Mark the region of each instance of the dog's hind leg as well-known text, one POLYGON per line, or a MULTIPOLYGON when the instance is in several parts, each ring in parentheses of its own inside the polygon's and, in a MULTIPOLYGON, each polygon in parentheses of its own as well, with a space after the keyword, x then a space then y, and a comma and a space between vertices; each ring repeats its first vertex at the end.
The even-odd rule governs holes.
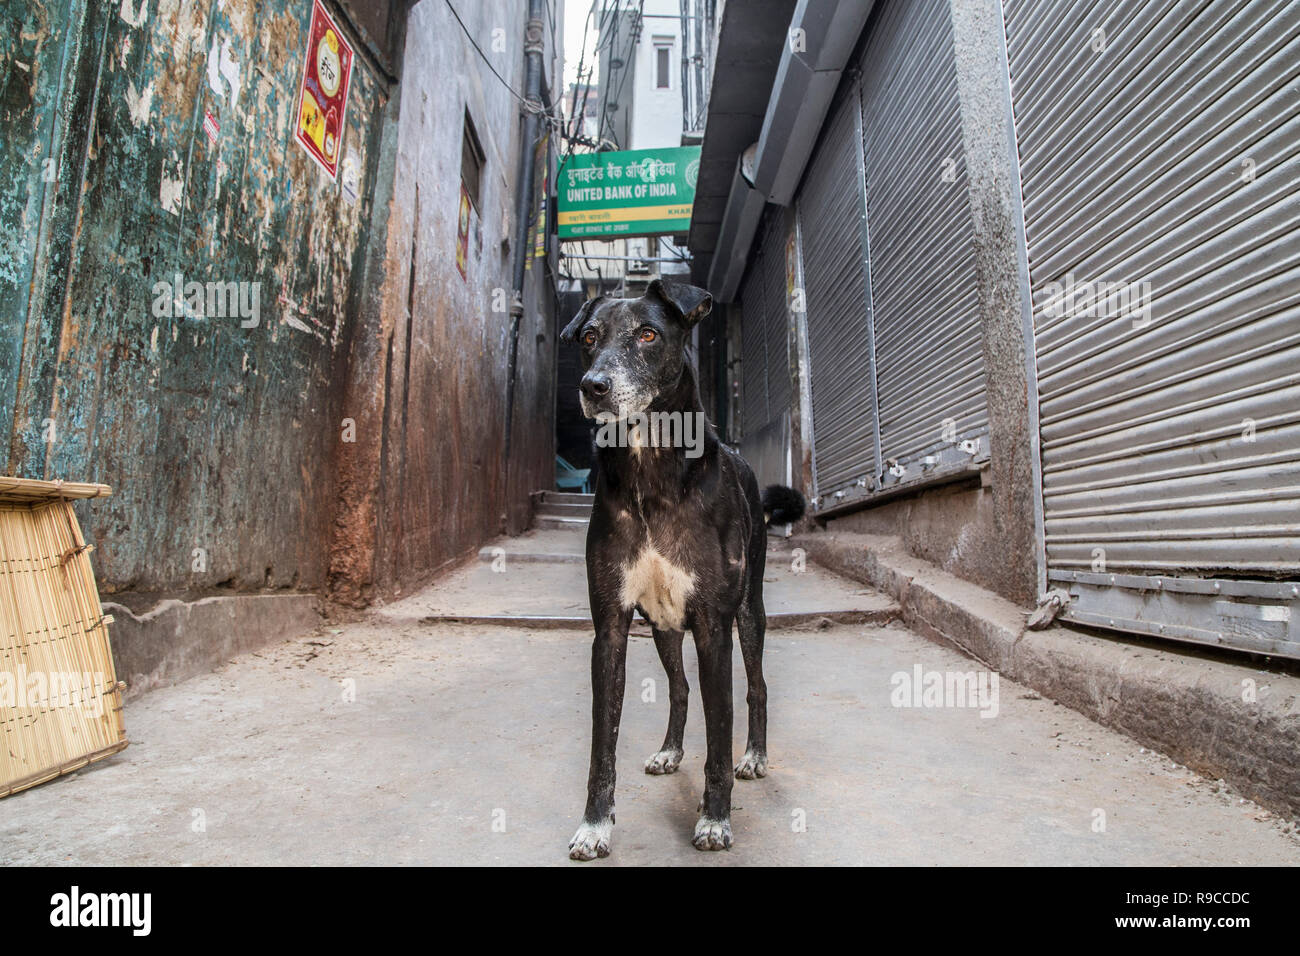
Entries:
POLYGON ((668 726, 662 749, 645 761, 645 773, 654 775, 669 774, 677 770, 683 757, 683 740, 687 711, 689 688, 683 664, 682 650, 684 631, 668 631, 652 628, 657 651, 668 677, 670 708, 668 726))
POLYGON ((767 690, 762 671, 762 661, 766 622, 765 611, 762 598, 760 577, 757 588, 752 587, 737 612, 739 639, 747 678, 748 730, 746 751, 735 767, 735 776, 744 780, 767 776, 766 728, 767 722, 767 690))

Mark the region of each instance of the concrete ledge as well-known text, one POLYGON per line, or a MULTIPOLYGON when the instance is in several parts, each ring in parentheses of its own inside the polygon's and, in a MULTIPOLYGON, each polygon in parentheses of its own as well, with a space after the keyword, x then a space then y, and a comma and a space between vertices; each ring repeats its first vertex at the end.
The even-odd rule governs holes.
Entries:
POLYGON ((550 530, 577 530, 586 532, 590 520, 584 517, 574 517, 556 516, 544 514, 538 514, 534 519, 531 526, 533 529, 550 530))
POLYGON ((790 540, 817 563, 885 591, 898 601, 905 625, 925 637, 951 644, 995 670, 1214 779, 1224 779, 1254 801, 1290 816, 1300 816, 1300 678, 1281 671, 1264 669, 1253 659, 1238 663, 1204 655, 1194 649, 1122 637, 1104 638, 1065 626, 1025 632, 1026 610, 908 554, 899 538, 847 533, 810 533, 790 540), (1247 700, 1253 687, 1256 700, 1247 700))
POLYGON ((191 601, 166 599, 140 615, 123 605, 104 601, 104 611, 115 619, 108 627, 118 679, 127 682, 127 700, 155 687, 169 685, 206 672, 236 655, 314 628, 322 622, 321 599, 308 593, 214 596, 191 601))
MULTIPOLYGON (((415 623, 428 626, 448 624, 481 625, 504 627, 526 627, 532 629, 577 630, 590 631, 594 628, 591 619, 583 616, 533 615, 467 615, 435 614, 421 616, 415 623)), ((841 610, 806 612, 776 612, 767 614, 767 629, 774 630, 809 628, 851 624, 865 624, 882 625, 900 617, 899 607, 891 606, 886 608, 869 610, 841 610)), ((644 631, 648 634, 649 624, 637 618, 632 625, 632 632, 644 631)), ((401 621, 400 617, 393 617, 389 620, 401 621)))
MULTIPOLYGON (((503 552, 502 556, 511 562, 542 563, 585 563, 585 554, 580 552, 516 551, 503 552)), ((478 552, 478 557, 481 562, 490 563, 498 559, 497 547, 485 547, 478 552)))

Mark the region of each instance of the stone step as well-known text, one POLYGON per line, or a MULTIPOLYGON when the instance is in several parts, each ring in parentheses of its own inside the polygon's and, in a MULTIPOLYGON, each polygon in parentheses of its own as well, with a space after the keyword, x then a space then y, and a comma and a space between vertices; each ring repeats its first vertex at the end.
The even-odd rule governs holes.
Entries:
MULTIPOLYGON (((518 537, 498 539, 479 550, 479 558, 443 576, 434 586, 384 606, 375 613, 410 624, 460 621, 484 625, 590 630, 589 589, 585 566, 583 536, 574 530, 534 530, 518 537)), ((897 617, 899 601, 794 557, 775 543, 770 545, 763 587, 767 614, 771 628, 803 628, 813 631, 828 625, 877 624, 897 617)))
POLYGON ((543 500, 537 507, 536 514, 540 516, 567 517, 581 518, 585 520, 589 519, 591 512, 590 504, 566 503, 554 503, 543 500))
POLYGON ((568 526, 561 529, 543 530, 535 529, 519 537, 501 539, 482 547, 478 554, 480 562, 490 564, 503 558, 506 565, 515 563, 531 563, 583 564, 585 560, 585 525, 577 528, 568 526))
POLYGON ((480 562, 491 563, 501 559, 508 564, 512 562, 539 563, 585 563, 585 554, 581 551, 519 550, 507 549, 500 546, 489 546, 481 549, 478 554, 480 562))
POLYGON ((547 490, 541 493, 542 501, 547 503, 564 504, 577 504, 590 506, 594 500, 594 494, 563 492, 547 490))
POLYGON ((533 520, 533 529, 548 530, 570 529, 586 531, 589 523, 586 518, 578 517, 569 517, 546 515, 539 515, 533 520))
MULTIPOLYGON (((844 624, 883 625, 902 616, 898 606, 892 604, 887 607, 864 610, 844 610, 797 612, 775 612, 766 614, 766 625, 769 630, 803 629, 814 630, 844 624)), ((417 622, 422 625, 461 624, 508 627, 526 627, 534 629, 585 630, 593 626, 590 618, 584 615, 507 614, 501 615, 448 614, 433 614, 420 617, 417 622)), ((641 636, 650 636, 649 624, 635 614, 630 632, 641 636)))

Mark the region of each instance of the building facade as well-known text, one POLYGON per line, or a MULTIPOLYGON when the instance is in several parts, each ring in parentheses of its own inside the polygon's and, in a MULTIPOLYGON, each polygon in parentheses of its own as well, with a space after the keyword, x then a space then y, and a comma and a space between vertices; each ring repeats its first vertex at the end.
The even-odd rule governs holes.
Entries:
POLYGON ((1273 655, 1300 657, 1300 445, 1296 444, 1300 257, 1299 100, 1293 95, 1300 14, 1293 3, 1061 4, 1043 0, 910 0, 901 3, 771 2, 726 5, 720 27, 691 243, 697 277, 730 307, 728 355, 713 371, 730 396, 729 431, 766 479, 801 483, 821 526, 900 537, 913 553, 1032 609, 1038 606, 1084 625, 1273 655))

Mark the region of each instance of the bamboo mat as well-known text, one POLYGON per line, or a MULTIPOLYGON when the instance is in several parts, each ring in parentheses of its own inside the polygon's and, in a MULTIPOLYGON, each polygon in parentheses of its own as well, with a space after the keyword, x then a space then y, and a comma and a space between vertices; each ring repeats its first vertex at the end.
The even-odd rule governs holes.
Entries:
POLYGON ((101 497, 112 493, 106 485, 35 481, 0 476, 0 797, 34 786, 126 748, 120 689, 114 670, 107 628, 90 561, 91 547, 85 542, 69 499, 101 497))

